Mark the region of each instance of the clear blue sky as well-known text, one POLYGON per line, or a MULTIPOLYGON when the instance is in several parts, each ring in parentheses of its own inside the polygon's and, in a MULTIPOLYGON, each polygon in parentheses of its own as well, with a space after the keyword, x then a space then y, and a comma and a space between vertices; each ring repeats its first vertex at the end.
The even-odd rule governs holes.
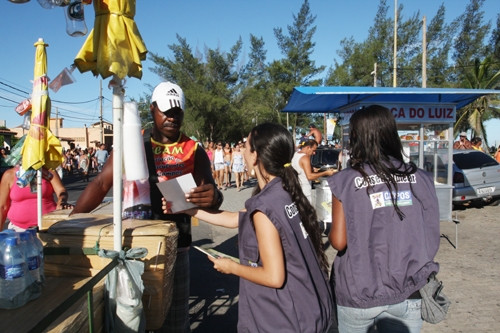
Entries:
MULTIPOLYGON (((272 29, 280 26, 286 32, 287 25, 291 25, 302 4, 303 0, 256 0, 252 1, 232 0, 189 0, 181 1, 159 0, 137 0, 136 22, 143 39, 149 51, 167 57, 172 57, 168 45, 177 43, 176 34, 186 39, 191 48, 203 52, 205 47, 229 51, 241 35, 244 45, 241 61, 246 61, 245 54, 249 49, 249 37, 251 33, 264 38, 268 61, 281 58, 272 29)), ((48 73, 50 78, 55 78, 64 67, 69 66, 87 37, 71 37, 66 34, 63 8, 44 9, 34 0, 24 4, 14 4, 4 0, 0 0, 0 119, 7 120, 7 127, 14 127, 20 124, 22 119, 14 110, 17 103, 27 97, 31 91, 35 50, 34 43, 42 37, 48 45, 48 73)), ((351 36, 357 41, 362 41, 367 37, 368 29, 372 24, 379 2, 375 0, 309 0, 311 11, 317 17, 315 23, 317 30, 314 36, 315 48, 312 57, 318 65, 332 66, 342 39, 351 36)), ((56 93, 50 91, 53 116, 57 110, 64 119, 64 127, 78 127, 98 121, 100 107, 98 99, 100 78, 96 78, 89 72, 81 73, 77 69, 73 74, 78 82, 63 87, 56 93)), ((435 14, 440 4, 444 3, 446 7, 446 20, 451 21, 464 12, 469 0, 398 0, 404 7, 403 16, 409 17, 419 10, 421 16, 426 15, 429 22, 435 14)), ((138 98, 150 91, 150 87, 159 83, 159 78, 148 70, 154 64, 147 60, 143 62, 143 80, 129 78, 126 84, 126 98, 138 98)), ((500 9, 500 0, 486 0, 484 5, 485 19, 494 25, 500 9)), ((104 120, 112 121, 111 105, 112 91, 107 88, 108 80, 103 80, 104 120)), ((487 133, 490 144, 500 144, 500 121, 487 122, 487 133)), ((93 27, 94 11, 92 6, 85 6, 86 23, 90 31, 93 27)), ((394 0, 386 0, 390 7, 389 14, 393 13, 394 0)))

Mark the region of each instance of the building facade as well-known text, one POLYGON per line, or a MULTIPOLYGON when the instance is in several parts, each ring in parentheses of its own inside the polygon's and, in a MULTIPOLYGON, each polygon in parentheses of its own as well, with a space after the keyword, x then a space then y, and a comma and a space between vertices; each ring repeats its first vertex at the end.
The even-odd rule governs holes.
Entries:
MULTIPOLYGON (((51 118, 50 123, 50 130, 60 141, 63 148, 66 149, 70 148, 70 144, 74 144, 75 147, 79 147, 83 149, 91 147, 97 147, 101 142, 105 143, 109 150, 112 147, 113 139, 113 124, 105 121, 102 122, 102 130, 101 127, 101 123, 99 122, 92 124, 88 127, 85 125, 81 128, 63 128, 63 118, 51 118)), ((29 131, 20 126, 14 128, 10 129, 11 132, 15 132, 18 139, 29 131)))

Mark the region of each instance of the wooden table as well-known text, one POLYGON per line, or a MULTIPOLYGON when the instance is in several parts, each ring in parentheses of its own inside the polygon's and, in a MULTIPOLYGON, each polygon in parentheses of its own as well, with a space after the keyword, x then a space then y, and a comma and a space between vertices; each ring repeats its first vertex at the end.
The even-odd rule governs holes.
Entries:
POLYGON ((94 277, 47 277, 40 297, 16 309, 0 309, 0 317, 1 329, 2 333, 16 332, 72 332, 87 331, 91 324, 94 328, 94 332, 102 332, 104 317, 104 276, 115 266, 116 262, 110 260, 110 264, 94 277), (93 322, 89 322, 87 300, 93 303, 93 322), (92 290, 91 296, 87 293, 92 290))

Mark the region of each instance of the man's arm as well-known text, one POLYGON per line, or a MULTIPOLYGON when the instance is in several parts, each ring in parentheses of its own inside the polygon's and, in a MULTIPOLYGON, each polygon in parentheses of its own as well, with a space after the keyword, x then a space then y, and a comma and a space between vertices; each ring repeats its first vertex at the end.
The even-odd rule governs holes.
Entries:
POLYGON ((98 206, 102 201, 109 190, 113 184, 113 155, 111 154, 104 165, 102 170, 91 183, 90 182, 78 199, 74 208, 70 215, 78 213, 86 213, 90 212, 98 206))
POLYGON ((332 169, 319 172, 313 172, 310 162, 310 160, 309 156, 305 155, 300 158, 299 163, 299 164, 302 168, 303 169, 308 180, 311 181, 315 180, 323 176, 330 176, 336 171, 332 169))

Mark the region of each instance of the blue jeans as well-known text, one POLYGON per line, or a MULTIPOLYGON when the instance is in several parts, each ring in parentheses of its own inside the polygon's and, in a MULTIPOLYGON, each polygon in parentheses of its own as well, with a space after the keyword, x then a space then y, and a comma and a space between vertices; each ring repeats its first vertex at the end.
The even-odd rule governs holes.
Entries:
POLYGON ((421 317, 421 299, 409 299, 400 303, 391 305, 374 307, 365 309, 339 306, 337 310, 338 311, 339 333, 363 333, 380 332, 403 333, 419 333, 423 324, 421 317))

